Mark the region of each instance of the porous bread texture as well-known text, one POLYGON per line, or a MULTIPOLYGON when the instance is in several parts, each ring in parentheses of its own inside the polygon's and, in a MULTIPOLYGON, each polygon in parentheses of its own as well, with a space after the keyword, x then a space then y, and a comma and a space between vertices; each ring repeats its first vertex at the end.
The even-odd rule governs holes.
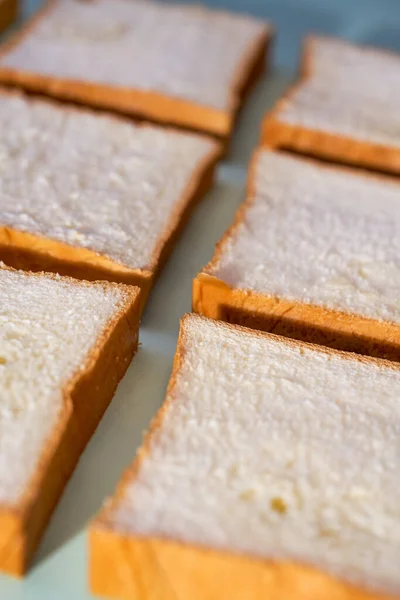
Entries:
MULTIPOLYGON (((400 532, 399 494, 400 370, 390 364, 323 349, 190 315, 183 320, 177 362, 165 404, 129 478, 125 478, 118 497, 105 509, 103 523, 117 534, 143 539, 175 540, 189 546, 197 546, 270 560, 307 564, 365 589, 400 594, 399 554, 400 532)), ((175 580, 164 581, 173 587, 175 580)), ((115 545, 121 553, 124 547, 115 545)), ((269 577, 264 582, 267 591, 269 577)))
POLYGON ((88 357, 109 323, 125 306, 128 299, 126 288, 109 284, 96 283, 90 284, 50 275, 34 275, 2 268, 0 262, 0 507, 10 508, 17 506, 27 491, 32 478, 36 472, 43 453, 63 413, 64 403, 64 389, 74 376, 84 371, 88 357))
POLYGON ((233 92, 249 47, 265 29, 265 24, 251 17, 210 10, 200 6, 186 7, 142 0, 97 0, 93 2, 82 2, 78 0, 58 0, 25 38, 8 52, 1 60, 1 66, 60 78, 156 92, 169 96, 186 99, 199 104, 223 110, 231 108, 233 92))
POLYGON ((284 124, 299 126, 309 130, 330 133, 354 140, 400 148, 400 117, 396 100, 400 94, 400 56, 366 47, 360 47, 340 40, 316 37, 309 40, 305 50, 304 62, 305 76, 293 93, 280 103, 273 118, 284 124))
POLYGON ((376 178, 346 170, 322 166, 314 162, 266 150, 258 150, 252 162, 250 196, 237 224, 227 235, 213 260, 203 271, 218 278, 233 288, 253 291, 291 301, 320 306, 381 321, 400 324, 400 223, 399 184, 390 178, 376 178))
POLYGON ((164 238, 168 237, 171 227, 171 220, 180 208, 192 179, 202 163, 217 152, 217 145, 211 140, 204 137, 143 125, 137 125, 111 116, 57 106, 47 102, 29 100, 20 94, 0 94, 0 127, 2 131, 0 142, 0 225, 93 251, 131 269, 155 269, 164 238))

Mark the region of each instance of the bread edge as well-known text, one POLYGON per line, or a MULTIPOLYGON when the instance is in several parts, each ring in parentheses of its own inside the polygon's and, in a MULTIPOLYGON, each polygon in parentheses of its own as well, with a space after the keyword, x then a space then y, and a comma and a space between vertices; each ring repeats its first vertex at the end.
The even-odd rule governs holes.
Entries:
POLYGON ((19 0, 0 0, 0 33, 4 32, 16 19, 18 14, 19 8, 19 0))
MULTIPOLYGON (((188 100, 151 91, 93 83, 70 79, 63 79, 5 67, 0 64, 0 83, 9 86, 17 86, 34 93, 44 94, 61 100, 75 102, 102 109, 114 111, 168 125, 175 125, 195 131, 200 131, 218 137, 225 138, 230 135, 238 109, 247 89, 258 72, 258 65, 274 35, 273 27, 265 23, 264 31, 249 46, 236 71, 227 110, 218 109, 188 100)), ((21 30, 0 46, 0 60, 34 30, 39 21, 55 6, 58 0, 47 0, 45 5, 30 20, 21 30)))
MULTIPOLYGON (((211 188, 214 182, 215 169, 222 154, 221 144, 205 136, 186 132, 181 135, 190 135, 210 140, 212 146, 210 150, 193 168, 184 191, 176 201, 152 254, 151 262, 143 268, 132 269, 94 251, 42 236, 37 235, 0 224, 0 259, 13 268, 36 272, 45 271, 90 281, 102 280, 141 287, 141 310, 143 310, 153 284, 172 251, 195 206, 211 188)), ((31 99, 31 102, 45 103, 63 110, 74 112, 94 113, 91 109, 63 105, 50 99, 31 99)), ((24 98, 23 92, 0 89, 0 94, 24 98)), ((101 113, 105 117, 129 123, 126 119, 113 114, 101 113)), ((158 127, 144 123, 135 126, 140 127, 158 127)))
MULTIPOLYGON (((295 152, 330 161, 379 171, 396 175, 400 175, 400 148, 359 140, 349 137, 284 122, 280 120, 280 114, 286 105, 303 85, 307 85, 307 80, 312 74, 312 45, 316 36, 307 36, 304 40, 300 68, 301 77, 277 102, 273 108, 263 118, 261 129, 260 142, 263 146, 295 152)), ((396 54, 373 47, 360 46, 382 54, 394 55, 396 54)))
MULTIPOLYGON (((217 265, 224 251, 226 245, 233 237, 245 218, 246 213, 256 199, 256 172, 259 153, 275 151, 260 147, 254 152, 249 168, 246 198, 237 211, 233 222, 217 244, 212 259, 193 280, 192 303, 193 311, 204 316, 286 336, 298 340, 326 346, 337 349, 400 362, 400 325, 316 305, 303 303, 285 298, 232 287, 212 274, 213 267, 217 265)), ((398 184, 398 179, 378 174, 360 173, 347 167, 318 164, 319 169, 349 173, 356 177, 371 178, 376 181, 390 181, 398 184)), ((314 160, 298 156, 296 160, 316 164, 314 160)))
MULTIPOLYGON (((167 538, 129 534, 112 526, 108 515, 123 499, 126 487, 138 475, 143 459, 148 455, 153 438, 163 423, 166 412, 174 399, 174 391, 185 354, 186 321, 190 319, 209 320, 193 313, 183 317, 171 376, 164 403, 154 419, 134 462, 125 472, 118 486, 115 494, 91 524, 88 535, 89 557, 89 582, 92 593, 125 599, 162 600, 174 600, 178 597, 194 600, 214 600, 219 597, 231 600, 246 600, 250 598, 273 598, 277 600, 291 600, 295 597, 301 600, 320 600, 328 597, 332 600, 385 600, 394 596, 366 591, 311 566, 285 561, 274 561, 237 553, 194 545, 167 538)), ((339 356, 343 359, 381 366, 386 363, 372 358, 353 355, 230 324, 219 322, 219 325, 240 333, 246 332, 256 337, 270 338, 290 346, 303 347, 327 354, 339 356)), ((400 369, 397 365, 389 362, 385 365, 391 369, 400 369)))
MULTIPOLYGON (((95 284, 106 288, 118 287, 123 290, 123 298, 118 309, 106 325, 88 354, 82 370, 78 370, 63 388, 63 409, 57 424, 49 437, 39 460, 38 468, 28 485, 26 492, 15 506, 0 505, 0 571, 20 578, 26 573, 31 558, 38 544, 49 519, 86 445, 90 439, 110 402, 138 347, 138 336, 140 313, 140 290, 135 287, 101 281, 95 284)), ((70 280, 70 284, 90 287, 94 284, 46 273, 24 273, 28 277, 44 277, 54 279, 70 280)))

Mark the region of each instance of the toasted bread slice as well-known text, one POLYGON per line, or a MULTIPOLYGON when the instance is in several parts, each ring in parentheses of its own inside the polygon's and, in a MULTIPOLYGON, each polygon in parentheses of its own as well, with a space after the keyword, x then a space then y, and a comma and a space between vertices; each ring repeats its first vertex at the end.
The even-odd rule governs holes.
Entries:
POLYGON ((194 310, 209 317, 225 320, 336 348, 400 361, 400 184, 396 179, 359 173, 342 167, 326 166, 314 161, 261 149, 255 155, 250 169, 248 199, 239 209, 234 223, 218 245, 214 257, 194 281, 193 298, 194 310))
POLYGON ((303 78, 277 105, 264 119, 262 141, 265 145, 311 155, 341 163, 365 167, 391 173, 400 174, 400 119, 397 102, 400 91, 400 55, 368 47, 357 46, 340 40, 328 38, 312 37, 306 39, 303 53, 302 66, 303 78))
POLYGON ((202 131, 222 137, 228 137, 245 92, 263 71, 267 47, 272 37, 272 27, 251 17, 210 10, 202 7, 187 7, 140 0, 96 0, 90 3, 77 0, 51 0, 24 30, 5 45, 0 55, 0 81, 66 100, 71 100, 91 106, 118 111, 156 121, 202 131))
POLYGON ((0 33, 2 32, 14 22, 17 16, 19 3, 18 0, 0 0, 0 33))
POLYGON ((46 270, 89 280, 101 279, 137 285, 142 288, 142 306, 157 273, 167 257, 178 234, 195 203, 211 185, 215 166, 220 150, 218 144, 209 138, 145 125, 136 125, 119 118, 27 98, 20 94, 3 92, 0 96, 1 158, 0 187, 0 259, 14 267, 36 271, 46 270))
POLYGON ((12 270, 0 265, 0 570, 18 576, 24 573, 54 507, 83 450, 109 403, 137 348, 140 304, 138 288, 104 282, 92 284, 50 274, 35 274, 12 270))
POLYGON ((92 591, 117 598, 215 600, 265 600, 380 599, 400 596, 399 550, 400 546, 399 491, 400 369, 396 364, 314 346, 188 314, 183 321, 172 375, 165 403, 152 425, 134 464, 126 473, 115 494, 90 529, 90 576, 92 591))

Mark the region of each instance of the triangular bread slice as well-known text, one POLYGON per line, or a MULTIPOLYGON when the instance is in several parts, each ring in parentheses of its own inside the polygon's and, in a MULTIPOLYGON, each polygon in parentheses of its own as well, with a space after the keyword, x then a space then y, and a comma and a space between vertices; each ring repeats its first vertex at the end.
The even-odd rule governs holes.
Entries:
POLYGON ((139 320, 139 288, 109 283, 87 283, 51 274, 35 274, 12 270, 0 265, 0 570, 18 576, 24 573, 54 507, 84 448, 107 407, 137 348, 139 320))
POLYGON ((323 600, 377 600, 400 595, 399 550, 400 546, 399 494, 400 368, 393 363, 344 353, 188 314, 183 320, 172 375, 164 405, 156 417, 133 466, 126 473, 115 494, 92 525, 90 532, 90 578, 93 592, 123 599, 258 600, 323 600))
POLYGON ((305 40, 301 69, 303 77, 264 119, 262 141, 265 145, 315 156, 337 162, 400 174, 400 119, 397 100, 400 94, 400 55, 368 46, 358 46, 335 38, 310 37, 305 40))
POLYGON ((261 149, 255 153, 250 169, 247 200, 238 210, 235 221, 218 244, 213 258, 193 282, 193 310, 204 315, 336 348, 400 361, 400 182, 391 178, 366 174, 341 167, 327 166, 311 160, 261 149))
POLYGON ((17 16, 18 12, 19 4, 19 0, 0 0, 0 32, 2 32, 14 22, 17 16))
POLYGON ((28 98, 17 93, 0 92, 1 159, 0 174, 0 259, 15 268, 37 271, 49 271, 89 280, 107 280, 141 286, 142 290, 141 301, 143 305, 154 279, 165 261, 192 208, 212 184, 214 169, 220 150, 219 145, 207 137, 133 123, 113 116, 28 98))
POLYGON ((73 100, 87 105, 125 113, 155 121, 203 131, 217 136, 226 137, 231 133, 235 117, 247 91, 263 72, 268 48, 273 36, 272 27, 249 16, 213 10, 198 6, 188 6, 143 0, 95 0, 91 2, 76 0, 50 0, 25 28, 3 46, 0 52, 0 81, 64 100, 73 100))

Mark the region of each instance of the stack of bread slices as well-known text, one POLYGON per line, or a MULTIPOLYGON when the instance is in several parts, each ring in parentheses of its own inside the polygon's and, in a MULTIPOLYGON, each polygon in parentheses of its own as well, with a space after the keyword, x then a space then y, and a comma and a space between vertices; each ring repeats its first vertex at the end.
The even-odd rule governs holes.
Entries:
POLYGON ((400 468, 400 187, 400 142, 395 97, 387 92, 400 73, 400 58, 332 39, 312 39, 306 41, 303 74, 293 92, 265 117, 260 146, 254 153, 249 169, 246 199, 209 262, 193 281, 193 314, 183 317, 173 370, 164 405, 156 417, 134 462, 90 529, 90 580, 93 591, 123 598, 265 600, 327 600, 400 598, 400 486, 398 476, 400 468))
MULTIPOLYGON (((16 575, 24 575, 46 524, 71 473, 109 403, 138 346, 139 323, 149 292, 193 208, 212 186, 216 164, 229 140, 236 116, 250 88, 264 71, 266 54, 274 34, 269 24, 244 15, 137 0, 52 0, 31 21, 2 45, 0 58, 0 160, 0 570, 16 575), (211 61, 199 60, 203 47, 211 61)), ((16 2, 8 0, 0 5, 0 27, 6 26, 15 16, 16 2)))

